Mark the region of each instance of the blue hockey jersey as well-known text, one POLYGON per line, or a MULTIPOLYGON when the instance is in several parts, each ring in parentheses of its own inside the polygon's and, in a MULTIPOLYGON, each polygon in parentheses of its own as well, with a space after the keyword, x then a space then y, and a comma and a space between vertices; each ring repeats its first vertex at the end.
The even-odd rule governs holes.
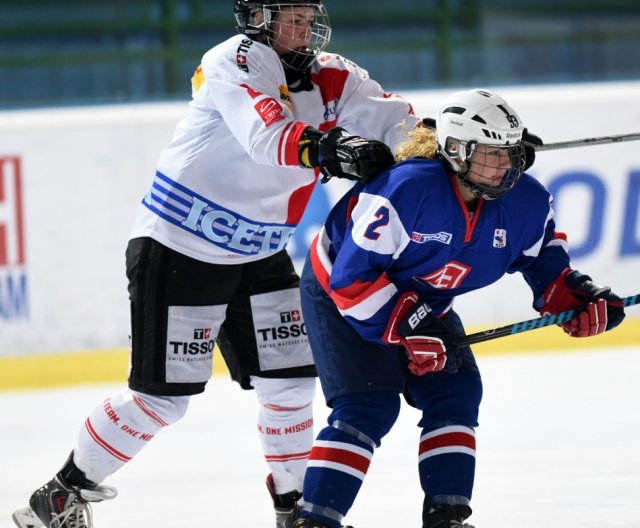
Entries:
POLYGON ((525 173, 513 189, 495 200, 487 201, 480 199, 474 212, 468 212, 454 178, 439 160, 416 158, 399 163, 367 185, 357 184, 334 207, 311 247, 310 256, 314 274, 343 315, 365 339, 384 343, 383 335, 396 303, 404 292, 414 292, 439 315, 450 309, 456 296, 490 285, 507 273, 521 272, 532 290, 536 307, 545 289, 569 264, 565 235, 555 231, 551 194, 538 182, 525 173))

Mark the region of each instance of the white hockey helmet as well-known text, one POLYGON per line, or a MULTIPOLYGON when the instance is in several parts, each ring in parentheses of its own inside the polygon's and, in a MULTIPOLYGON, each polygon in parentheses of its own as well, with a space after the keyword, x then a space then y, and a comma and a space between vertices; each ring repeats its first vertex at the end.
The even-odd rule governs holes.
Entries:
POLYGON ((445 99, 440 106, 436 122, 439 153, 461 180, 462 184, 475 195, 487 199, 494 199, 511 189, 521 177, 525 167, 525 152, 521 143, 524 127, 520 118, 502 97, 486 90, 475 89, 454 93, 445 99), (486 185, 470 180, 469 175, 472 168, 469 160, 478 144, 488 145, 507 149, 511 162, 511 169, 507 170, 499 185, 486 185))

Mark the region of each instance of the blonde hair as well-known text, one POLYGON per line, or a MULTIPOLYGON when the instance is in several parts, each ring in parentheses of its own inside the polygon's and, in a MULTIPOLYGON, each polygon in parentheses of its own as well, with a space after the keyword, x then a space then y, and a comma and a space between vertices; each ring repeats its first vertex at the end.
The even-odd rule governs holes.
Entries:
POLYGON ((396 161, 400 162, 415 157, 420 157, 434 159, 437 153, 437 137, 434 130, 421 125, 412 130, 407 133, 407 138, 396 148, 395 155, 396 161))

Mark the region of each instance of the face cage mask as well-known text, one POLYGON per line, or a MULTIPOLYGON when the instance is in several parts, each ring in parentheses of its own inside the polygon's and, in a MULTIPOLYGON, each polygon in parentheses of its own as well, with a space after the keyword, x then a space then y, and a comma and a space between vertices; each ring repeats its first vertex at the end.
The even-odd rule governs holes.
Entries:
POLYGON ((494 165, 488 164, 481 164, 477 161, 470 159, 478 143, 474 141, 467 142, 458 140, 447 139, 447 148, 440 152, 453 168, 464 187, 468 189, 474 196, 489 200, 495 199, 513 188, 525 171, 526 157, 524 148, 520 142, 513 145, 488 145, 486 146, 503 150, 507 149, 511 165, 511 169, 507 169, 498 185, 490 185, 474 181, 469 177, 473 174, 481 174, 483 167, 498 168, 494 165))
POLYGON ((293 70, 304 71, 315 61, 318 55, 328 46, 331 36, 331 27, 327 11, 325 7, 322 3, 316 4, 283 4, 272 4, 263 8, 263 12, 265 24, 265 31, 268 45, 273 48, 275 37, 272 31, 272 24, 277 18, 283 7, 312 7, 314 10, 314 20, 308 29, 312 33, 308 45, 305 49, 299 49, 289 48, 288 52, 280 56, 281 60, 286 67, 293 70))

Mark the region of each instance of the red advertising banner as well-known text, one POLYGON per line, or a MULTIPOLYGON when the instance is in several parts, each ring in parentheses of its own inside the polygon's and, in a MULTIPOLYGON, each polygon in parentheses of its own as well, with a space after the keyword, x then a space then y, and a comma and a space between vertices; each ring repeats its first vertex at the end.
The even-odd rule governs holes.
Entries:
POLYGON ((0 267, 11 266, 20 266, 25 264, 24 214, 22 193, 21 168, 20 157, 0 157, 0 267))

